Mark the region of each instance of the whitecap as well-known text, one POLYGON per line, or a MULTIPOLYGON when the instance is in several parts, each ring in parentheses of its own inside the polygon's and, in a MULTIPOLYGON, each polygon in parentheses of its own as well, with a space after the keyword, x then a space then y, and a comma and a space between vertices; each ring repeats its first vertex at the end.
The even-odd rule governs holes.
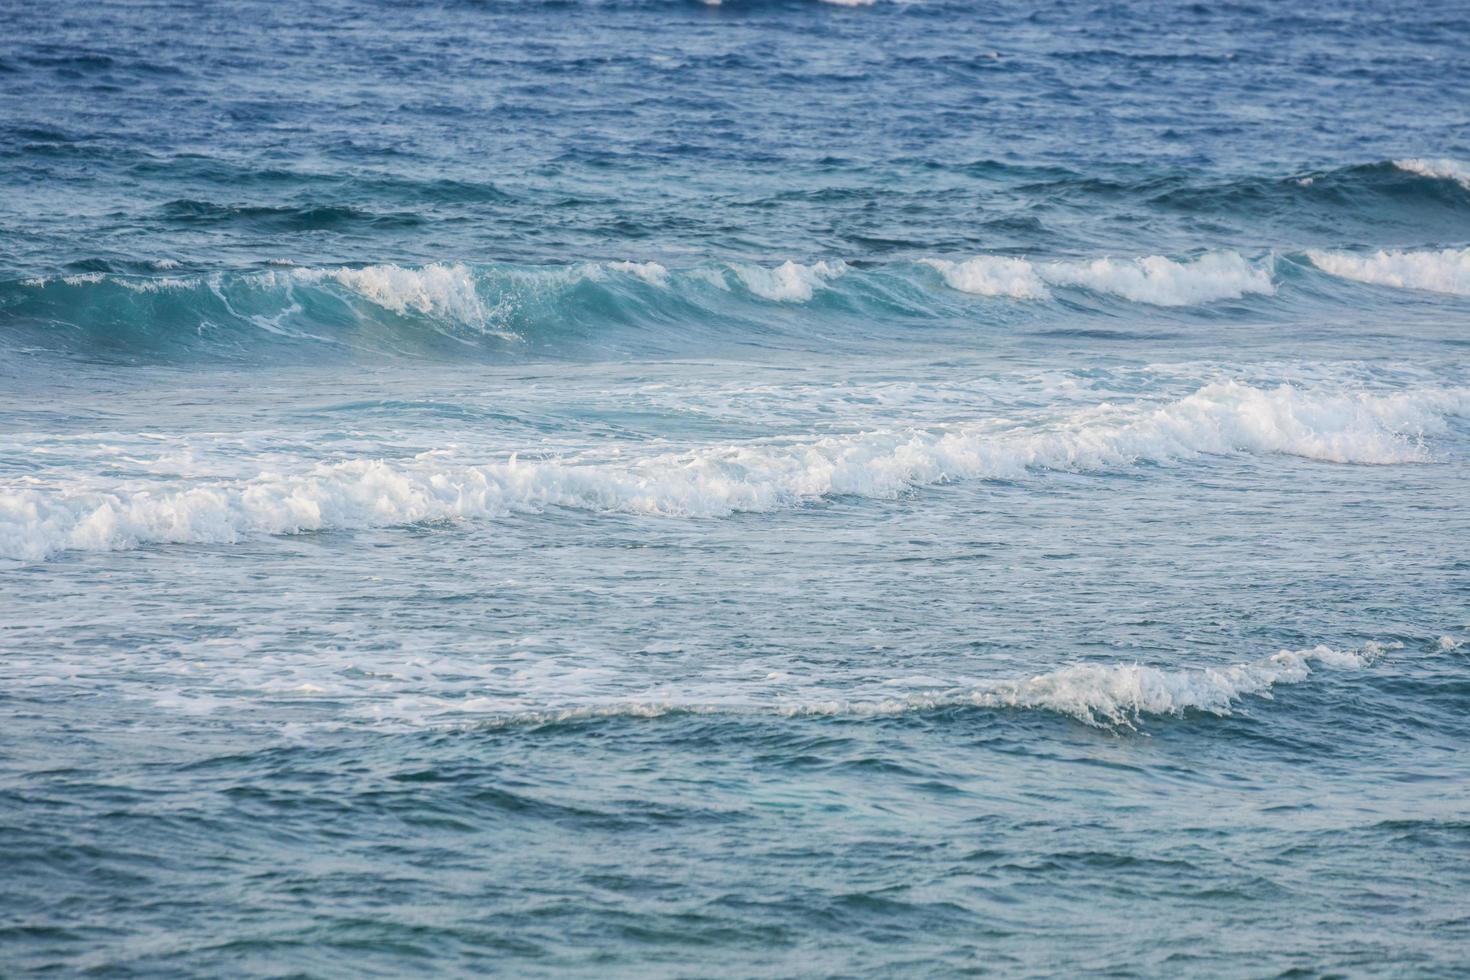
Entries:
POLYGON ((1248 294, 1274 295, 1275 286, 1268 270, 1251 264, 1236 252, 1210 252, 1191 261, 1180 262, 1156 255, 1126 260, 1103 258, 1085 262, 1059 262, 1046 264, 1040 271, 1041 277, 1054 286, 1077 286, 1122 297, 1131 301, 1161 306, 1188 306, 1244 297, 1248 294))
POLYGON ((1128 259, 1105 258, 1048 262, 984 255, 961 262, 933 259, 924 262, 940 271, 947 285, 958 290, 985 296, 1006 296, 1019 299, 1045 299, 1050 295, 1047 286, 1082 288, 1156 306, 1190 306, 1243 297, 1248 294, 1274 295, 1276 289, 1269 268, 1252 264, 1235 251, 1210 252, 1189 261, 1178 261, 1157 255, 1128 259))
MULTIPOLYGON (((1217 666, 1172 670, 1134 663, 1082 663, 1027 677, 989 679, 940 691, 895 698, 806 700, 801 698, 743 703, 729 697, 718 701, 683 700, 679 698, 577 705, 541 710, 511 710, 480 724, 502 725, 535 724, 604 717, 654 718, 673 713, 738 715, 772 713, 788 717, 880 717, 963 708, 1052 712, 1101 728, 1133 728, 1146 717, 1177 717, 1193 712, 1229 717, 1247 697, 1272 699, 1275 687, 1302 683, 1320 668, 1351 672, 1369 667, 1387 651, 1403 648, 1401 643, 1382 644, 1371 641, 1358 650, 1340 650, 1324 645, 1298 650, 1285 649, 1259 660, 1217 666)), ((472 707, 495 713, 497 704, 483 700, 472 707)))
POLYGON ((1437 179, 1452 180, 1470 190, 1470 164, 1447 158, 1430 159, 1422 158, 1407 158, 1393 161, 1394 166, 1401 170, 1422 176, 1437 179))
POLYGON ((966 479, 1019 479, 1036 470, 1104 470, 1147 460, 1163 462, 1204 454, 1279 453, 1338 463, 1383 464, 1425 462, 1430 458, 1421 436, 1445 428, 1444 416, 1470 412, 1470 390, 1439 389, 1377 394, 1221 382, 1172 402, 1089 408, 1045 425, 1013 426, 993 422, 706 446, 691 451, 612 460, 578 456, 457 466, 441 451, 401 460, 358 459, 318 464, 306 471, 263 471, 255 478, 99 486, 93 478, 44 487, 18 485, 0 491, 0 556, 37 561, 64 549, 107 550, 170 542, 232 542, 246 536, 503 516, 558 507, 680 518, 706 518, 795 507, 840 495, 890 499, 913 487, 966 479))
POLYGON ((668 281, 669 273, 668 269, 660 263, 651 261, 647 262, 620 261, 608 263, 608 268, 614 271, 632 275, 650 284, 658 286, 666 286, 668 281))
POLYGON ((1308 258, 1319 269, 1337 277, 1370 284, 1459 295, 1470 295, 1470 248, 1448 248, 1440 250, 1409 251, 1383 250, 1368 255, 1343 251, 1308 251, 1308 258))
POLYGON ((990 297, 1002 296, 1020 299, 1043 299, 1049 296, 1049 291, 1032 264, 1025 259, 986 255, 980 255, 961 262, 938 259, 925 259, 924 263, 939 271, 947 285, 962 292, 990 297))
POLYGON ((390 264, 331 270, 324 275, 384 308, 402 314, 413 312, 452 318, 468 322, 484 321, 487 313, 476 291, 474 275, 464 264, 433 263, 419 268, 408 268, 390 264))
POLYGON ((759 265, 737 264, 730 266, 744 286, 752 293, 765 299, 782 302, 805 302, 811 300, 816 289, 824 288, 830 281, 839 278, 848 271, 846 264, 840 260, 835 262, 819 261, 810 265, 803 265, 789 260, 771 270, 759 265))

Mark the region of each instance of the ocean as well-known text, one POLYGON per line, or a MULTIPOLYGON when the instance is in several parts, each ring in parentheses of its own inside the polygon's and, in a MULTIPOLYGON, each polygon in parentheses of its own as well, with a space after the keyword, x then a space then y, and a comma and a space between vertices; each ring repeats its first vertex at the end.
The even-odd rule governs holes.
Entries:
POLYGON ((1470 959, 1470 6, 1454 2, 1328 4, 742 0, 233 3, 0 1, 0 974, 313 977, 1465 976, 1470 959))

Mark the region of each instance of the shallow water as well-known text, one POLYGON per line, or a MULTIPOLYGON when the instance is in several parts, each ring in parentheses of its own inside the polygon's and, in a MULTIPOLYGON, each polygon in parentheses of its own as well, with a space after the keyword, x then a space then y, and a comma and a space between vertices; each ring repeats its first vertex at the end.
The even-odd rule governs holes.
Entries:
POLYGON ((1470 767, 1470 557, 1470 143, 1465 139, 1470 21, 1460 5, 1351 4, 1289 13, 1249 6, 728 3, 661 3, 12 6, 0 60, 0 869, 0 957, 14 973, 301 975, 941 975, 950 974, 1461 975, 1470 965, 1470 767))

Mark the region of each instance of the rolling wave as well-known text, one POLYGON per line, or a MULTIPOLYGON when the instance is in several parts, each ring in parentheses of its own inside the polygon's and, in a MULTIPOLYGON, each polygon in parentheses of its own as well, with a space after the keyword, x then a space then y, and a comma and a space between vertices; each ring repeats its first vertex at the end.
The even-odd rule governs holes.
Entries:
POLYGON ((1307 256, 1317 268, 1334 276, 1367 284, 1466 296, 1470 296, 1470 248, 1414 251, 1380 250, 1370 255, 1340 251, 1310 251, 1307 256))
POLYGON ((929 264, 940 271, 949 287, 983 296, 1007 296, 1019 299, 1047 299, 1050 295, 1049 287, 1077 287, 1139 303, 1161 306, 1195 306, 1255 294, 1272 295, 1277 290, 1268 267, 1252 265, 1236 252, 1214 252, 1184 263, 1156 255, 1127 260, 1104 258, 1083 262, 1034 263, 1024 259, 982 255, 966 261, 928 260, 929 264))
POLYGON ((1268 254, 1253 258, 1226 249, 1180 258, 1157 256, 1046 259, 995 254, 889 262, 710 262, 674 269, 656 261, 592 261, 545 266, 446 262, 303 268, 284 263, 246 272, 188 273, 161 259, 149 275, 90 271, 0 283, 0 346, 132 359, 170 356, 296 357, 301 346, 393 356, 474 356, 475 349, 506 356, 575 352, 577 345, 622 344, 629 351, 679 349, 699 335, 730 342, 785 331, 798 339, 818 321, 849 334, 907 320, 993 325, 1024 323, 1041 316, 1114 316, 1135 305, 1212 316, 1220 304, 1251 304, 1259 316, 1306 300, 1292 286, 1305 270, 1328 273, 1311 293, 1311 302, 1332 301, 1333 282, 1341 279, 1470 295, 1470 249, 1366 254, 1313 250, 1298 256, 1268 254))
POLYGON ((1421 389, 1387 393, 1213 383, 1178 401, 1088 408, 1044 424, 995 422, 712 445, 685 452, 609 460, 585 455, 535 460, 515 457, 487 465, 456 464, 446 452, 430 452, 406 459, 358 458, 292 470, 272 467, 247 480, 183 473, 173 480, 107 485, 95 477, 25 478, 0 491, 0 557, 36 561, 66 550, 114 550, 161 543, 228 543, 252 536, 505 517, 557 508, 678 518, 710 518, 799 507, 842 496, 892 498, 915 487, 961 480, 1020 479, 1036 471, 1102 471, 1148 461, 1163 463, 1209 454, 1284 454, 1337 463, 1399 464, 1431 461, 1423 436, 1445 431, 1447 417, 1470 413, 1470 389, 1421 389))
MULTIPOLYGON (((1369 642, 1358 650, 1339 650, 1323 645, 1297 650, 1285 649, 1262 659, 1213 667, 1171 670, 1138 664, 1076 664, 1029 677, 1003 678, 887 698, 815 699, 780 690, 776 696, 746 702, 682 700, 588 704, 549 710, 514 710, 478 698, 440 705, 447 711, 500 713, 489 725, 540 725, 599 718, 652 718, 672 714, 752 714, 766 712, 792 717, 879 717, 960 709, 1043 711, 1059 714, 1098 728, 1133 729, 1146 717, 1179 717, 1194 712, 1223 717, 1231 715, 1246 698, 1272 699, 1275 687, 1303 683, 1320 669, 1355 671, 1370 667, 1388 651, 1402 648, 1402 644, 1369 642)), ((416 704, 415 716, 423 716, 423 704, 416 704)))
POLYGON ((1446 158, 1432 159, 1413 158, 1393 161, 1395 167, 1406 172, 1429 178, 1453 181, 1470 191, 1470 165, 1464 162, 1446 158))

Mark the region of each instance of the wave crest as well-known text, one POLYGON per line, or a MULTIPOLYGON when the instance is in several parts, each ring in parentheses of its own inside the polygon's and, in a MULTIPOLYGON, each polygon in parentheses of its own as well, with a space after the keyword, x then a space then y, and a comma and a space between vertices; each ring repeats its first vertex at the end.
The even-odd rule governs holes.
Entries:
POLYGON ((1420 176, 1436 179, 1452 180, 1470 191, 1470 164, 1447 158, 1430 159, 1422 158, 1393 160, 1393 165, 1400 170, 1420 176))
POLYGON ((1032 263, 1024 259, 982 255, 961 262, 939 259, 925 259, 924 263, 939 271, 947 285, 962 292, 989 297, 1009 297, 1019 299, 1046 299, 1051 294, 1032 263))
POLYGON ((1240 298, 1248 294, 1274 295, 1276 289, 1268 269, 1254 267, 1236 252, 1213 252, 1187 262, 1180 262, 1156 255, 1129 260, 1099 259, 1083 263, 1053 263, 1044 267, 1040 275, 1054 285, 1078 286, 1123 297, 1131 301, 1163 306, 1186 306, 1240 298))
MULTIPOLYGON (((1031 677, 995 679, 961 687, 894 698, 863 700, 782 700, 746 703, 660 701, 581 705, 541 711, 511 710, 487 723, 492 725, 543 724, 611 717, 652 718, 678 713, 725 715, 772 713, 788 717, 881 717, 959 709, 1047 711, 1099 728, 1134 729, 1147 717, 1181 717, 1193 711, 1222 717, 1231 716, 1245 698, 1272 699, 1275 687, 1302 683, 1320 668, 1351 672, 1369 667, 1387 651, 1401 649, 1403 644, 1369 642, 1358 650, 1339 650, 1323 645, 1297 650, 1285 649, 1257 661, 1174 671, 1138 664, 1076 664, 1031 677)), ((494 712, 494 705, 471 701, 470 707, 494 712)))
POLYGON ((478 294, 473 272, 463 264, 435 263, 417 268, 408 268, 390 264, 328 270, 294 269, 287 273, 294 281, 311 283, 332 280, 387 310, 400 314, 418 313, 427 316, 452 319, 484 330, 490 323, 490 312, 478 294))
POLYGON ((849 270, 845 262, 839 261, 831 263, 821 261, 808 265, 787 261, 771 270, 757 265, 737 264, 731 267, 744 287, 759 297, 780 302, 804 302, 812 299, 815 290, 823 288, 831 281, 841 277, 849 270))
POLYGON ((1268 269, 1254 266, 1236 252, 1210 252, 1191 261, 1180 262, 1156 255, 1121 260, 1103 257, 1095 260, 1035 263, 1025 259, 982 255, 963 262, 931 259, 924 262, 940 271, 947 285, 960 291, 985 296, 1006 296, 1019 299, 1046 299, 1050 294, 1047 286, 1078 287, 1132 301, 1161 306, 1187 306, 1240 298, 1249 293, 1273 295, 1276 287, 1268 269))
POLYGON ((1411 251, 1383 250, 1367 255, 1342 251, 1309 251, 1308 258, 1318 269, 1338 277, 1369 284, 1458 295, 1470 296, 1470 248, 1448 248, 1440 250, 1411 251))

